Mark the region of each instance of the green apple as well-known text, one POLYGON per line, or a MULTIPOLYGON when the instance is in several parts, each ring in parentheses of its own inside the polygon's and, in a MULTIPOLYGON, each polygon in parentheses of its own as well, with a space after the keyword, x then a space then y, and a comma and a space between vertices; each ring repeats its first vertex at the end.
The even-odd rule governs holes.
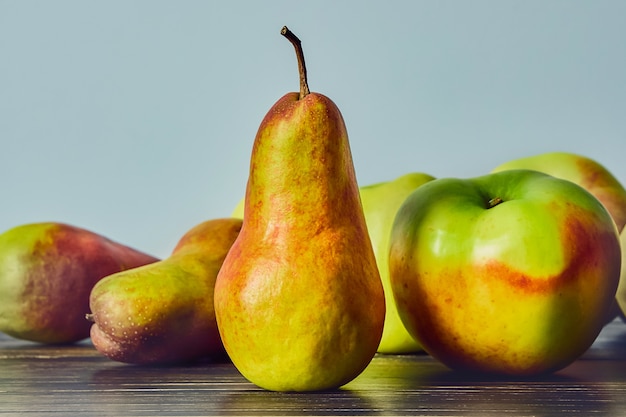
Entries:
POLYGON ((601 330, 617 289, 620 274, 621 254, 617 228, 606 208, 590 193, 574 183, 532 170, 510 170, 469 179, 437 179, 421 186, 408 197, 399 210, 392 228, 389 263, 391 283, 399 313, 408 331, 420 341, 424 350, 450 368, 510 375, 534 375, 553 372, 571 363, 589 348, 601 330))
POLYGON ((360 187, 360 194, 367 227, 374 251, 385 295, 386 312, 382 337, 378 349, 378 353, 397 354, 410 353, 422 351, 419 342, 412 337, 405 328, 397 311, 390 284, 388 267, 389 245, 392 225, 397 211, 409 194, 420 186, 434 179, 431 175, 420 173, 409 173, 390 181, 360 187))
MULTIPOLYGON (((608 210, 616 224, 619 232, 623 231, 626 224, 626 190, 619 180, 604 166, 591 158, 577 154, 565 152, 548 152, 509 161, 496 167, 492 172, 498 172, 510 169, 530 169, 539 171, 553 176, 571 181, 584 188, 596 197, 608 210)), ((609 311, 606 321, 610 322, 626 308, 626 304, 619 306, 617 300, 613 302, 613 308, 609 311)), ((626 271, 620 276, 621 285, 626 288, 626 271)))
POLYGON ((626 224, 626 190, 619 180, 605 167, 598 162, 588 157, 572 153, 562 152, 549 152, 513 160, 502 164, 495 168, 492 172, 498 172, 511 169, 527 169, 536 170, 553 176, 571 181, 586 189, 605 205, 615 222, 620 232, 626 224))
MULTIPOLYGON (((413 353, 422 351, 420 344, 408 332, 403 325, 396 308, 390 286, 388 268, 388 254, 391 229, 397 210, 409 194, 421 185, 435 178, 425 173, 413 172, 401 176, 393 180, 364 186, 359 188, 365 218, 377 263, 385 294, 386 313, 382 337, 378 349, 378 353, 395 354, 413 353)), ((243 218, 244 210, 244 201, 242 198, 233 211, 231 216, 237 218, 243 218)))

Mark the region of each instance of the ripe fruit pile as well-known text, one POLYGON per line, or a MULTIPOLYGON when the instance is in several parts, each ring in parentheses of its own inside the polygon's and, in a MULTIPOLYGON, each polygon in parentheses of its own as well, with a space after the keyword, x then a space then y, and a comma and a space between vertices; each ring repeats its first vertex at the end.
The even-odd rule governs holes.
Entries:
POLYGON ((589 348, 604 325, 626 307, 626 285, 619 286, 622 266, 621 236, 625 240, 626 190, 605 167, 588 158, 570 153, 549 153, 509 162, 480 177, 467 179, 437 178, 417 171, 386 182, 358 188, 344 119, 336 105, 326 96, 309 91, 301 42, 286 26, 280 31, 296 48, 301 91, 282 96, 262 120, 253 147, 245 199, 228 218, 208 220, 185 233, 168 259, 159 260, 87 230, 56 223, 23 225, 0 234, 0 330, 15 337, 42 343, 71 343, 90 337, 96 350, 115 361, 140 364, 173 364, 208 357, 228 358, 247 379, 265 389, 279 391, 311 391, 338 388, 360 375, 376 354, 414 353, 423 350, 452 369, 515 375, 534 375, 554 372, 571 363, 589 348))

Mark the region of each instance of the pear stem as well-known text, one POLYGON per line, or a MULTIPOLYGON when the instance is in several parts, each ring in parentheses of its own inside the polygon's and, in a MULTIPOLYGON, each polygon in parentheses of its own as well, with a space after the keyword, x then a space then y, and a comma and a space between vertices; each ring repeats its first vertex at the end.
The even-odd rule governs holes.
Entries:
POLYGON ((292 32, 286 27, 288 26, 283 26, 280 33, 284 36, 291 42, 295 49, 297 58, 300 80, 300 88, 299 99, 303 99, 307 95, 310 93, 308 85, 306 68, 303 51, 300 39, 292 32))

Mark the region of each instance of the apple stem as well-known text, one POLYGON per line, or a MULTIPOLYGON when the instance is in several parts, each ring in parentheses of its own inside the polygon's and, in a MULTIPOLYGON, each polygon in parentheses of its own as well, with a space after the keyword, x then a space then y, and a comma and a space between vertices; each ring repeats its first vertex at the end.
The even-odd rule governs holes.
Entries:
POLYGON ((85 315, 86 320, 87 320, 93 323, 95 322, 94 317, 95 316, 91 313, 85 315))
POLYGON ((303 99, 307 95, 310 93, 308 85, 306 68, 303 51, 300 39, 292 32, 284 25, 280 32, 285 37, 291 42, 295 49, 297 58, 299 72, 300 82, 300 88, 299 99, 303 99))
POLYGON ((502 203, 503 201, 501 197, 494 197, 488 201, 488 208, 492 208, 502 203))

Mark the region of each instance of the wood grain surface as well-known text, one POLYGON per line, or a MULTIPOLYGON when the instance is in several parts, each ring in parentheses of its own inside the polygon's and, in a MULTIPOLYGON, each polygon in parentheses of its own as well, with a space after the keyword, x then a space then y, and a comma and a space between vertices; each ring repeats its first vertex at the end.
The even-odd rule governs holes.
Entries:
POLYGON ((18 340, 0 334, 0 416, 18 415, 41 416, 147 416, 278 415, 408 415, 443 416, 626 416, 626 323, 617 318, 605 328, 589 351, 572 365, 550 376, 526 379, 500 379, 450 371, 427 355, 377 355, 366 370, 357 378, 339 390, 317 393, 278 393, 265 391, 246 381, 229 362, 207 362, 190 365, 165 367, 127 365, 112 361, 100 355, 88 341, 73 346, 46 346, 18 340))

